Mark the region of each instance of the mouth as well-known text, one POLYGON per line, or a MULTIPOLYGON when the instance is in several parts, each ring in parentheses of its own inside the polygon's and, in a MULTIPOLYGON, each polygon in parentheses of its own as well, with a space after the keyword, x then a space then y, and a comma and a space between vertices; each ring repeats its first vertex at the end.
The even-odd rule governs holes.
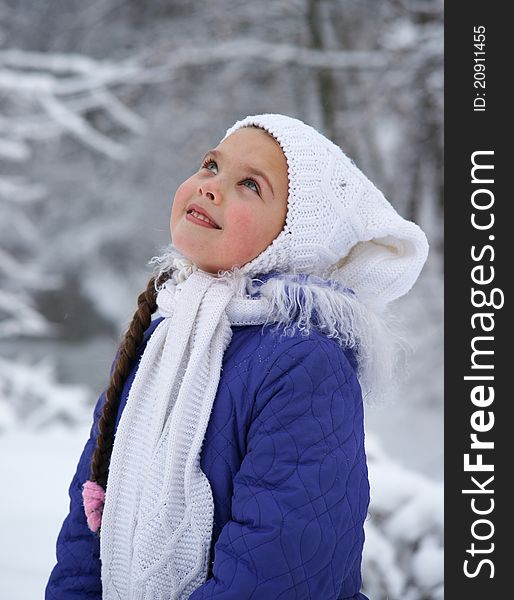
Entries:
POLYGON ((189 206, 186 212, 186 219, 196 224, 206 227, 216 229, 222 229, 210 216, 206 211, 197 205, 194 204, 189 206))

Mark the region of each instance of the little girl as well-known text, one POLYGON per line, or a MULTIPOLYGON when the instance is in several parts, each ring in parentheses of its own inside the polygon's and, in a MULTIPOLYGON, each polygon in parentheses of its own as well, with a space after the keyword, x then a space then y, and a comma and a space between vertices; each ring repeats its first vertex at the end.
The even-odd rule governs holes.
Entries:
POLYGON ((427 257, 428 243, 419 226, 400 217, 385 198, 338 146, 300 120, 277 114, 261 114, 235 122, 215 149, 208 151, 198 169, 176 192, 171 213, 172 247, 151 261, 155 269, 115 358, 108 388, 97 403, 92 430, 70 487, 71 504, 57 541, 57 560, 46 589, 46 599, 173 600, 274 600, 361 600, 361 563, 369 490, 364 443, 363 400, 381 396, 394 374, 394 342, 383 314, 386 305, 411 289, 427 257))

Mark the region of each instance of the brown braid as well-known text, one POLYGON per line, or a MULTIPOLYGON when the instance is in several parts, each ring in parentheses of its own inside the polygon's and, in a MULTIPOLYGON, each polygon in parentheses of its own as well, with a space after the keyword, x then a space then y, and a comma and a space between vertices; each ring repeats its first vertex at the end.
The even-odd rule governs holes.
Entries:
MULTIPOLYGON (((145 331, 151 323, 151 316, 157 308, 155 283, 156 278, 152 276, 147 285, 146 290, 139 295, 137 301, 138 307, 122 340, 108 387, 105 394, 106 398, 101 416, 98 423, 99 432, 91 466, 91 480, 106 488, 109 465, 113 447, 115 426, 122 390, 127 377, 133 365, 137 349, 143 339, 145 331)), ((170 273, 163 273, 158 280, 159 286, 169 277, 170 273)))

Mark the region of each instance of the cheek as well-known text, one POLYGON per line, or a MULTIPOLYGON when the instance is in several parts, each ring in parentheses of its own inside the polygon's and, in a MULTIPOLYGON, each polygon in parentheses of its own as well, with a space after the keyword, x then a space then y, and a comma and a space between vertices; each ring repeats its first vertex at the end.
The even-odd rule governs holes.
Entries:
POLYGON ((230 218, 226 220, 232 225, 230 226, 240 232, 240 236, 250 238, 254 240, 268 237, 273 234, 277 234, 282 229, 285 219, 282 215, 277 212, 273 212, 269 209, 262 209, 261 207, 238 205, 231 210, 230 218))
POLYGON ((186 207, 192 196, 193 191, 195 188, 194 181, 190 178, 184 182, 177 188, 173 201, 171 212, 171 225, 174 226, 185 210, 186 207))
POLYGON ((239 204, 231 207, 225 214, 225 221, 230 225, 231 229, 241 232, 241 235, 247 235, 255 230, 259 220, 254 210, 253 212, 250 207, 243 204, 239 204))
POLYGON ((248 207, 240 205, 231 207, 230 212, 225 213, 225 221, 228 225, 225 232, 229 241, 229 245, 232 251, 245 257, 254 255, 256 250, 262 245, 262 240, 264 236, 263 229, 265 215, 248 207))

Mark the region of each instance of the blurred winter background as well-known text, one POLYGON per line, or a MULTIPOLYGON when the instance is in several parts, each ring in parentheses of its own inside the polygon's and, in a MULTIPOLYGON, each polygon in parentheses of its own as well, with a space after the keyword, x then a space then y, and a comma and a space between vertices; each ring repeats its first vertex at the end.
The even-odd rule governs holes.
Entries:
POLYGON ((136 298, 151 274, 146 261, 169 242, 169 211, 175 188, 197 168, 202 154, 217 143, 234 120, 260 112, 283 112, 314 125, 341 145, 401 213, 423 226, 431 243, 431 256, 414 290, 396 303, 414 350, 406 380, 392 405, 366 410, 367 446, 372 491, 363 564, 363 590, 373 600, 429 600, 443 598, 443 289, 442 280, 443 124, 443 0, 271 0, 266 2, 177 0, 0 0, 0 477, 4 485, 0 497, 0 597, 27 600, 40 599, 55 558, 55 540, 68 506, 67 489, 89 430, 93 404, 107 384, 109 369, 122 333, 136 307, 136 298))

